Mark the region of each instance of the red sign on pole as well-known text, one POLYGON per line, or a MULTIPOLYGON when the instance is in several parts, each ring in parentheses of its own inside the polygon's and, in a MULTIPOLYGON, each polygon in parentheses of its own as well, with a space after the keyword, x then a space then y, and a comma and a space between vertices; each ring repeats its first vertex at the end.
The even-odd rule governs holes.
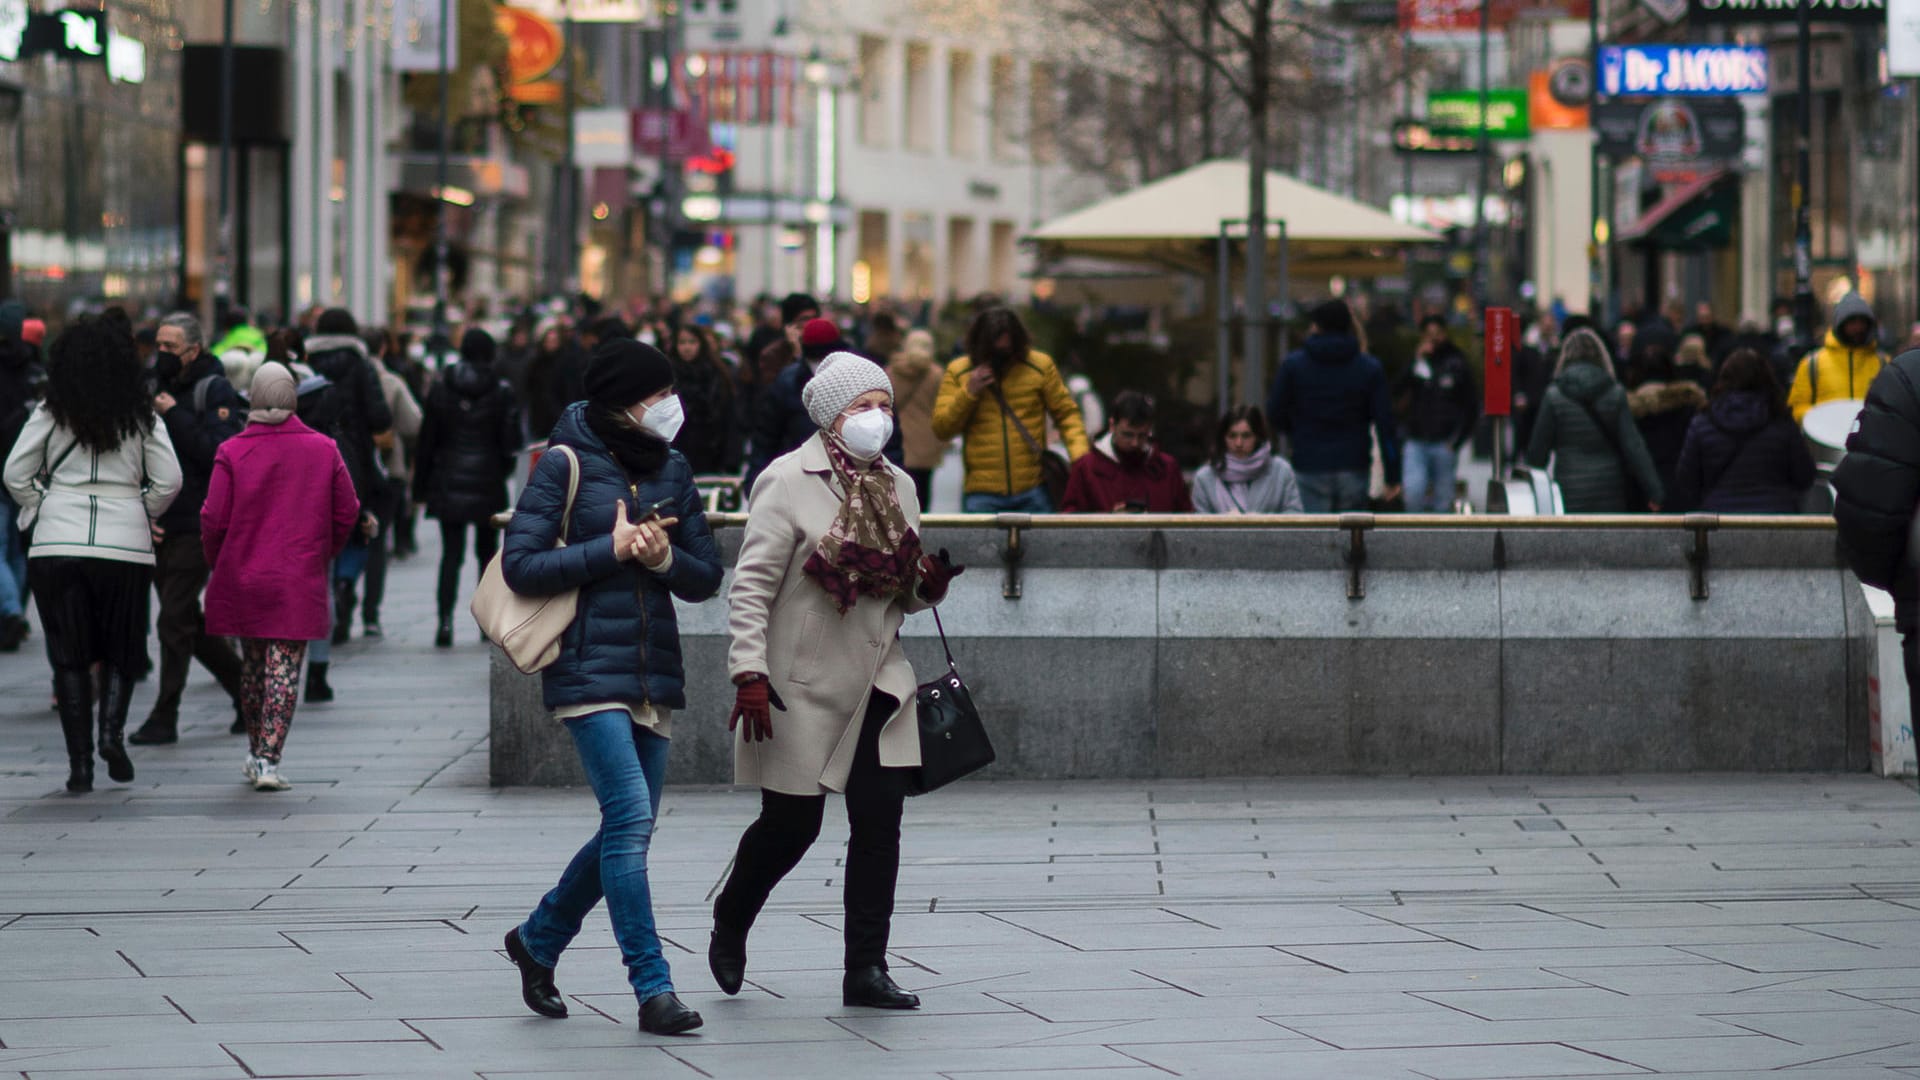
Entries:
POLYGON ((1490 416, 1510 417, 1512 400, 1512 360, 1518 321, 1510 308, 1486 308, 1484 316, 1484 363, 1485 415, 1490 416))

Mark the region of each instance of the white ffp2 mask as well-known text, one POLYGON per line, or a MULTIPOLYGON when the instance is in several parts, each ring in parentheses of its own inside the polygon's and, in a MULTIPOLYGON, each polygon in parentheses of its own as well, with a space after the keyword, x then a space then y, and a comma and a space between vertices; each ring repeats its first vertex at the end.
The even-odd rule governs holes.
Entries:
POLYGON ((871 461, 881 453, 893 434, 893 420, 879 409, 871 409, 849 416, 842 425, 841 438, 850 453, 861 461, 871 461))
POLYGON ((671 395, 646 408, 642 417, 634 418, 629 410, 627 415, 642 430, 670 444, 684 425, 684 410, 678 395, 671 395))

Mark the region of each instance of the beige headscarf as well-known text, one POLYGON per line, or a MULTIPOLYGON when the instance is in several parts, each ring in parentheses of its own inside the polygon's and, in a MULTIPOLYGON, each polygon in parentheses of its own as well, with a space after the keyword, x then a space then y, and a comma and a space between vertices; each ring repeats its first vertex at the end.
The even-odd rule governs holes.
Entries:
POLYGON ((260 366, 254 374, 251 386, 251 399, 248 420, 250 424, 280 425, 294 415, 296 409, 298 384, 290 369, 278 362, 269 362, 260 366))

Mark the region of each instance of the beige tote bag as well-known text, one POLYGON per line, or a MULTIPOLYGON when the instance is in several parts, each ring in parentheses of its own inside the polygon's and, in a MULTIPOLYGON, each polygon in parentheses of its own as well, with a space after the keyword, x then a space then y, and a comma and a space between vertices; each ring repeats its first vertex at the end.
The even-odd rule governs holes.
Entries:
MULTIPOLYGON (((578 589, 551 596, 533 597, 518 595, 506 584, 502 567, 505 543, 487 565, 469 608, 485 638, 500 647, 516 668, 524 674, 535 674, 559 658, 561 639, 577 615, 578 589)), ((571 447, 560 446, 548 451, 565 455, 569 466, 568 491, 556 547, 566 547, 566 537, 580 481, 580 462, 571 447)))

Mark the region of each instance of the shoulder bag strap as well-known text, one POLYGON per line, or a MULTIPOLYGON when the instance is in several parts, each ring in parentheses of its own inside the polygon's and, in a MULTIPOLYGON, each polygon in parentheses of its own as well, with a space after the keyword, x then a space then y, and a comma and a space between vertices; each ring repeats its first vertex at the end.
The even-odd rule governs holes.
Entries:
POLYGON ((951 652, 940 616, 938 607, 930 608, 933 615, 937 630, 939 634, 946 660, 951 670, 957 671, 957 667, 951 652))
POLYGON ((1569 395, 1568 399, 1583 410, 1588 418, 1605 440, 1620 463, 1624 470, 1627 466, 1626 459, 1615 432, 1605 424, 1592 404, 1569 395))
POLYGON ((207 401, 214 375, 209 374, 196 381, 192 394, 195 412, 197 416, 204 416, 207 406, 207 401))
POLYGON ((568 463, 569 473, 567 496, 558 538, 559 542, 558 546, 566 546, 566 539, 570 529, 571 518, 574 508, 581 477, 581 469, 579 459, 571 447, 561 446, 554 449, 565 457, 568 463))
POLYGON ((1011 421, 1016 430, 1032 453, 1039 455, 1044 452, 1042 446, 1011 408, 997 382, 989 388, 1005 417, 1011 421))
MULTIPOLYGON (((54 473, 72 454, 78 448, 79 440, 77 436, 70 444, 45 467, 43 486, 50 487, 54 473)), ((51 432, 48 439, 50 444, 51 432)))

